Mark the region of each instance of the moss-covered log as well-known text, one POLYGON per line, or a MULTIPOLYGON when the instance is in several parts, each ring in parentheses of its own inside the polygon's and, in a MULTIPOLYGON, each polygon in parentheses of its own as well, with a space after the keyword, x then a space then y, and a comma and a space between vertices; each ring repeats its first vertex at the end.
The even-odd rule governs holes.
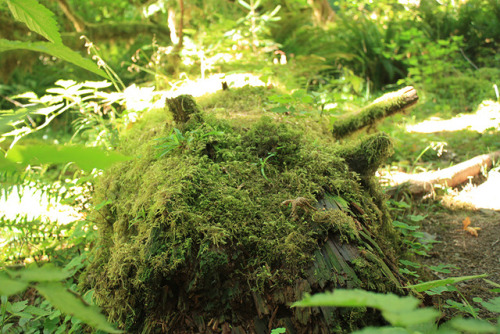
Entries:
POLYGON ((332 132, 335 138, 340 139, 367 126, 373 126, 378 121, 395 113, 400 112, 417 103, 418 99, 417 91, 413 87, 409 86, 394 92, 392 92, 384 95, 368 106, 362 109, 358 112, 334 123, 332 132))
MULTIPOLYGON (((300 125, 290 124, 266 117, 251 123, 235 125, 196 111, 189 121, 177 115, 178 122, 148 132, 129 153, 140 158, 118 165, 104 174, 96 186, 94 203, 108 203, 90 216, 99 226, 99 235, 91 263, 82 276, 82 287, 93 290, 96 301, 120 327, 132 332, 265 334, 278 327, 286 327, 289 333, 341 333, 381 321, 377 313, 363 309, 311 308, 289 308, 290 304, 300 299, 305 294, 340 288, 363 288, 368 290, 402 292, 396 264, 400 242, 392 227, 383 196, 373 179, 374 170, 391 149, 391 142, 383 135, 371 136, 346 146, 300 125), (371 153, 364 159, 359 156, 366 149, 371 153)), ((172 105, 175 116, 179 104, 177 99, 172 105)))

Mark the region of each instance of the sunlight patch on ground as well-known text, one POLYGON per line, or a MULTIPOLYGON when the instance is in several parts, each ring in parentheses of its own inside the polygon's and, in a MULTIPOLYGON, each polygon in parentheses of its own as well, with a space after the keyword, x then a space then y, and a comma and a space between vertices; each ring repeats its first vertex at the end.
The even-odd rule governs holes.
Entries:
POLYGON ((481 209, 500 210, 500 197, 498 194, 500 187, 500 171, 490 171, 488 174, 488 179, 483 183, 477 186, 472 184, 468 185, 462 190, 456 194, 450 196, 444 201, 449 202, 457 202, 460 204, 465 204, 473 207, 477 209, 481 209))
POLYGON ((477 113, 461 115, 448 120, 444 120, 434 117, 430 119, 414 125, 408 125, 405 129, 409 132, 422 133, 430 133, 448 131, 458 131, 467 129, 481 133, 490 128, 500 129, 500 103, 491 101, 484 101, 478 108, 477 113))

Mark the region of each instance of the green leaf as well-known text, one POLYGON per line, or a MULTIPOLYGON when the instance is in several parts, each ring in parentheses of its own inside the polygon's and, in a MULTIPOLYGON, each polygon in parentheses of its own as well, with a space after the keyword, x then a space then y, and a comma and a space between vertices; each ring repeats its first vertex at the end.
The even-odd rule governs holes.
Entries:
POLYGON ((410 215, 407 217, 409 217, 411 221, 415 222, 419 222, 425 219, 426 217, 427 216, 417 215, 410 215))
POLYGON ((429 295, 440 295, 444 292, 448 292, 449 290, 449 288, 445 286, 439 286, 441 287, 436 287, 425 291, 429 295))
POLYGON ((406 288, 412 288, 414 289, 418 292, 422 292, 436 287, 443 286, 449 284, 454 284, 458 282, 479 278, 487 277, 489 275, 485 274, 481 274, 483 275, 466 276, 458 277, 452 277, 440 280, 431 281, 418 284, 414 285, 407 286, 406 288))
POLYGON ((384 318, 388 321, 394 326, 398 326, 407 327, 422 323, 433 322, 440 316, 440 312, 432 308, 420 308, 422 309, 411 310, 413 311, 389 312, 382 312, 384 318))
POLYGON ((399 262, 403 265, 415 268, 420 268, 421 266, 421 264, 406 260, 399 260, 399 262))
POLYGON ((80 54, 61 44, 56 44, 48 42, 32 42, 12 41, 4 39, 0 39, 0 52, 5 51, 20 49, 46 53, 71 63, 101 76, 107 79, 109 79, 108 75, 89 59, 83 58, 80 54))
POLYGON ((18 270, 7 270, 8 274, 14 279, 25 282, 38 282, 59 281, 63 280, 69 277, 71 274, 67 271, 63 269, 55 267, 53 264, 45 264, 43 267, 32 266, 18 270))
POLYGON ((429 270, 430 269, 433 271, 443 273, 451 273, 451 270, 447 269, 449 268, 454 269, 458 269, 455 265, 445 264, 440 264, 437 266, 429 266, 429 270))
POLYGON ((282 328, 277 328, 272 330, 271 333, 272 334, 279 334, 286 333, 286 328, 284 328, 280 327, 282 328))
POLYGON ((252 10, 251 6, 249 4, 242 0, 238 0, 238 3, 245 8, 249 10, 252 10))
POLYGON ((410 296, 401 297, 393 294, 379 294, 372 292, 357 289, 349 290, 340 290, 340 289, 333 292, 334 293, 328 292, 316 294, 312 296, 308 295, 300 301, 293 304, 292 307, 330 306, 351 307, 371 307, 388 312, 401 312, 414 310, 420 302, 417 298, 410 296))
POLYGON ((474 333, 497 333, 496 327, 490 323, 484 320, 478 319, 473 319, 455 318, 446 323, 447 327, 448 325, 455 329, 462 331, 474 333))
POLYGON ((48 310, 47 310, 37 307, 30 305, 28 305, 25 310, 25 312, 29 313, 36 316, 47 316, 53 312, 48 310))
POLYGON ((500 313, 500 297, 496 297, 485 302, 482 302, 481 305, 491 312, 500 313))
POLYGON ((13 326, 15 324, 13 323, 8 323, 4 325, 3 324, 2 331, 4 333, 9 333, 9 328, 13 326))
POLYGON ((289 109, 287 107, 283 106, 276 106, 278 107, 271 108, 270 111, 278 113, 285 113, 289 111, 289 109))
POLYGON ((412 333, 407 330, 402 328, 392 327, 366 327, 361 330, 353 332, 351 333, 354 334, 407 334, 412 333))
POLYGON ((7 3, 11 12, 15 19, 26 24, 29 29, 43 36, 53 43, 63 44, 59 31, 57 23, 54 19, 54 14, 49 10, 35 0, 7 0, 7 3))
POLYGON ((393 221, 392 223, 394 227, 407 230, 411 230, 413 231, 418 229, 421 227, 417 226, 409 225, 405 223, 397 221, 393 221))
POLYGON ((29 283, 25 282, 11 279, 5 272, 0 272, 0 295, 5 296, 10 296, 21 292, 27 288, 29 283))
POLYGON ((497 283, 487 279, 482 279, 489 284, 494 286, 498 288, 500 288, 500 284, 497 283))
POLYGON ((37 285, 36 288, 42 296, 46 298, 51 304, 62 312, 73 316, 90 326, 110 333, 122 333, 122 331, 116 329, 109 323, 104 315, 100 313, 99 308, 86 304, 80 296, 65 289, 62 284, 53 282, 45 282, 37 285))
POLYGON ((74 162, 81 168, 86 171, 92 171, 93 168, 104 169, 110 167, 113 163, 132 159, 132 158, 116 152, 108 152, 95 147, 86 147, 82 145, 70 145, 66 146, 60 145, 31 145, 27 146, 17 145, 8 151, 6 158, 10 161, 24 165, 51 164, 74 162))
POLYGON ((5 171, 15 171, 18 169, 18 165, 7 159, 2 155, 4 154, 0 154, 0 170, 5 171))
POLYGON ((29 113, 29 110, 26 108, 20 108, 14 111, 12 110, 1 110, 0 113, 0 133, 3 133, 12 130, 12 125, 20 122, 24 120, 29 113))
POLYGON ((109 204, 112 204, 113 202, 113 201, 109 199, 104 201, 103 201, 100 203, 96 205, 95 206, 95 210, 98 211, 105 206, 109 204))
POLYGON ((7 306, 7 311, 10 313, 18 313, 24 310, 27 306, 27 301, 25 300, 17 302, 13 303, 8 303, 7 306))

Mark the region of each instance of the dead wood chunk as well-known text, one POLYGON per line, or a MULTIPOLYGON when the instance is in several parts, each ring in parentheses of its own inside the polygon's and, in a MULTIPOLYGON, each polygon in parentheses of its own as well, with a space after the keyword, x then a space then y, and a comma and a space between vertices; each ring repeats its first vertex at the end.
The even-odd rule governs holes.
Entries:
POLYGON ((201 113, 194 99, 191 95, 180 95, 176 97, 166 100, 169 109, 172 113, 176 123, 186 123, 192 116, 201 113))

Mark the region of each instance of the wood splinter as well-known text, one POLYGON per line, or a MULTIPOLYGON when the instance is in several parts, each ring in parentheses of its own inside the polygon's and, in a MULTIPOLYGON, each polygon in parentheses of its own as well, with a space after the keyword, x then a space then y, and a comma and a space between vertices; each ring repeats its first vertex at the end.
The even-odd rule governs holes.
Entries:
POLYGON ((307 214, 311 210, 316 211, 317 209, 313 206, 311 205, 309 200, 303 197, 297 197, 299 198, 286 200, 281 203, 281 206, 286 205, 292 204, 291 215, 290 215, 293 219, 294 221, 298 219, 297 207, 298 207, 302 208, 307 214))

